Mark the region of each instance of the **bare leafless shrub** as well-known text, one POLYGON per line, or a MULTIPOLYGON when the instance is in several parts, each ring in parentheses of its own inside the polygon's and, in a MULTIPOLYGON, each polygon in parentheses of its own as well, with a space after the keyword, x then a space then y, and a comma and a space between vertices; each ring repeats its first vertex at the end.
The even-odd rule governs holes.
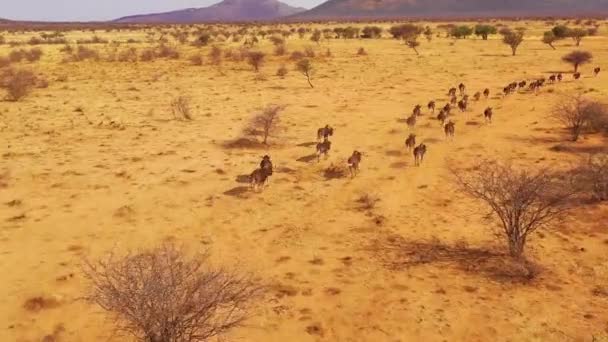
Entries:
POLYGON ((186 341, 186 342, 207 341, 243 324, 248 317, 252 304, 262 293, 261 288, 248 276, 221 268, 214 268, 207 262, 208 254, 190 256, 184 250, 168 244, 154 249, 120 257, 113 254, 97 262, 87 262, 83 270, 91 288, 85 299, 107 311, 115 323, 118 331, 131 335, 140 341, 153 342, 186 341))
POLYGON ((24 55, 25 59, 29 62, 33 62, 38 61, 40 60, 43 54, 43 51, 39 48, 33 48, 28 51, 29 50, 24 50, 24 55))
POLYGON ((268 138, 285 129, 281 124, 280 114, 285 108, 285 106, 275 105, 269 105, 260 112, 254 115, 245 131, 246 134, 254 136, 262 136, 262 144, 268 144, 268 138))
POLYGON ((490 210, 489 219, 497 218, 502 228, 501 232, 507 243, 510 255, 517 258, 521 257, 530 234, 541 228, 547 227, 551 223, 558 219, 562 218, 569 208, 569 199, 580 190, 573 183, 548 169, 532 170, 518 170, 511 165, 485 161, 477 165, 469 171, 462 171, 452 170, 457 185, 466 194, 484 203, 490 210))
POLYGON ((585 192, 590 194, 593 199, 599 201, 608 201, 608 154, 604 153, 605 154, 598 154, 590 156, 576 171, 578 177, 577 178, 581 187, 585 192))
POLYGON ((160 44, 156 49, 156 57, 161 58, 175 59, 179 59, 180 55, 176 48, 164 44, 160 44))
POLYGON ((299 51, 293 51, 290 56, 290 59, 294 61, 297 61, 302 59, 306 56, 305 55, 303 52, 299 51))
POLYGON ((581 93, 573 96, 566 96, 559 101, 553 108, 551 115, 555 119, 564 125, 564 126, 570 133, 572 141, 576 141, 585 131, 593 126, 600 126, 602 121, 607 117, 607 110, 605 105, 595 101, 584 98, 581 93))
POLYGON ((78 46, 76 50, 71 56, 72 60, 74 61, 95 60, 99 60, 100 57, 98 52, 96 50, 89 48, 85 46, 78 46))
POLYGON ((74 50, 74 48, 70 45, 67 44, 65 45, 58 50, 63 53, 72 54, 74 50))
POLYGON ((117 61, 122 62, 137 62, 138 58, 138 56, 137 49, 133 47, 126 49, 119 52, 116 58, 117 61))
POLYGON ((265 55, 263 52, 257 51, 252 51, 248 53, 247 58, 247 62, 253 67, 255 72, 259 72, 260 67, 264 64, 265 59, 265 55))
POLYGON ((141 61, 146 62, 152 61, 154 60, 156 55, 153 49, 145 49, 140 53, 140 57, 139 57, 141 61))
POLYGON ((0 56, 0 68, 6 67, 10 65, 11 63, 10 59, 9 58, 4 56, 0 56))
POLYGON ((79 44, 107 44, 108 42, 108 40, 95 35, 88 39, 85 39, 77 40, 78 45, 79 44))
POLYGON ((22 48, 21 50, 14 50, 10 52, 8 56, 9 60, 13 63, 18 63, 25 59, 25 52, 22 48))
POLYGON ((171 106, 172 114, 175 120, 192 120, 190 101, 188 97, 183 96, 179 96, 171 102, 171 106))
POLYGON ((288 70, 283 64, 277 71, 276 75, 282 78, 283 78, 288 74, 288 70))
POLYGON ((0 87, 6 89, 7 93, 7 99, 10 101, 18 101, 27 95, 36 83, 36 76, 31 71, 25 70, 7 69, 0 74, 0 87))
POLYGON ((305 46, 304 52, 305 56, 309 58, 313 58, 317 55, 316 54, 314 50, 313 47, 309 46, 307 46, 306 48, 305 46))
POLYGON ((203 63, 203 59, 201 55, 199 54, 194 54, 196 55, 192 55, 189 59, 191 64, 197 66, 201 66, 203 63))
POLYGON ((277 56, 283 56, 287 53, 287 49, 285 45, 283 44, 275 46, 274 53, 277 56))
POLYGON ((372 195, 368 193, 364 193, 356 200, 357 206, 358 204, 357 209, 363 211, 370 211, 374 209, 379 201, 381 200, 376 196, 372 195))
POLYGON ((216 46, 213 46, 210 51, 208 56, 210 61, 212 65, 219 66, 221 66, 223 53, 220 47, 216 46))

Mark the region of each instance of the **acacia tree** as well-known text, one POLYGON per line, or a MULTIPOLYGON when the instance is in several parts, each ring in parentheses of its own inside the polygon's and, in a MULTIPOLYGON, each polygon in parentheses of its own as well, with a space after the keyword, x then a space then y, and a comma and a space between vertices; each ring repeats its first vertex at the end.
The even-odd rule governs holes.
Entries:
POLYGON ((548 45, 554 50, 556 50, 555 46, 552 44, 558 40, 558 39, 552 31, 548 31, 544 33, 542 40, 543 43, 548 45))
POLYGON ((472 34, 473 34, 473 29, 470 27, 466 25, 460 25, 462 26, 457 26, 452 28, 450 32, 450 35, 458 39, 464 38, 465 39, 472 34))
POLYGON ((578 70, 579 66, 588 63, 592 60, 593 56, 590 52, 584 51, 572 51, 572 52, 562 57, 563 61, 573 65, 575 74, 578 70))
POLYGON ((280 113, 285 109, 285 106, 274 105, 270 105, 254 116, 246 130, 246 132, 252 135, 261 135, 263 139, 262 143, 267 145, 269 137, 284 129, 281 125, 280 113))
POLYGON ((568 32, 568 36, 572 38, 576 43, 576 47, 580 46, 582 39, 588 35, 588 31, 584 29, 580 28, 573 28, 575 29, 570 29, 568 32))
POLYGON ((311 88, 315 88, 314 87, 311 81, 311 78, 314 73, 314 69, 310 60, 308 59, 300 59, 296 64, 296 70, 303 74, 306 77, 309 84, 311 88))
POLYGON ((119 331, 132 335, 139 341, 152 342, 185 342, 206 341, 243 324, 254 299, 262 294, 262 288, 254 283, 251 278, 225 269, 210 267, 206 262, 208 254, 189 256, 182 250, 169 244, 151 250, 119 257, 112 254, 107 258, 93 263, 87 262, 84 269, 84 273, 90 284, 90 292, 85 298, 110 313, 119 331))
POLYGON ((502 32, 503 38, 503 43, 509 46, 511 46, 510 47, 512 51, 512 55, 515 56, 518 48, 519 46, 523 41, 524 36, 524 32, 520 30, 518 31, 505 30, 502 32))
POLYGON ((425 30, 421 27, 416 25, 410 24, 404 24, 391 27, 389 31, 394 38, 404 40, 405 44, 416 52, 416 54, 419 54, 416 48, 421 45, 418 41, 418 36, 425 30))
POLYGON ((481 36, 483 40, 487 40, 489 35, 492 34, 496 34, 497 30, 495 26, 479 24, 475 26, 475 32, 474 30, 475 35, 480 36, 481 36))
POLYGON ((475 166, 469 171, 462 171, 452 170, 456 183, 464 193, 484 203, 490 210, 491 214, 488 218, 495 218, 500 224, 502 234, 505 238, 510 255, 515 258, 522 258, 526 244, 530 235, 539 229, 547 227, 551 223, 563 216, 569 208, 568 199, 578 192, 577 187, 572 186, 561 177, 547 169, 533 170, 519 170, 508 164, 503 164, 485 161, 475 166))

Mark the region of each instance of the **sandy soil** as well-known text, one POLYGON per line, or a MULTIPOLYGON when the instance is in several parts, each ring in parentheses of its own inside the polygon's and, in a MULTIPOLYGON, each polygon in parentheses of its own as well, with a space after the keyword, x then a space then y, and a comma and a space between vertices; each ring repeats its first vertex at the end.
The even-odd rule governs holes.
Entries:
MULTIPOLYGON (((573 82, 570 67, 559 59, 574 48, 572 41, 559 42, 555 51, 539 42, 545 23, 520 23, 531 28, 516 57, 498 40, 421 40, 420 56, 395 40, 334 40, 317 44, 292 36, 287 43, 290 51, 311 45, 320 55, 329 48, 333 57, 316 57, 312 90, 286 57, 271 56, 261 70, 264 81, 245 63, 225 62, 222 75, 213 65, 191 66, 185 58, 197 49, 183 45, 181 60, 131 63, 101 62, 61 63, 60 46, 45 46, 42 62, 26 66, 45 76, 51 84, 45 89, 36 89, 21 102, 0 102, 0 165, 5 187, 0 187, 0 341, 38 341, 57 330, 58 341, 123 341, 129 339, 113 334, 111 325, 100 310, 80 300, 86 285, 79 266, 84 258, 96 259, 112 249, 122 251, 150 247, 167 240, 212 252, 214 261, 257 273, 271 289, 247 325, 226 336, 230 341, 590 341, 608 337, 608 296, 597 291, 608 287, 608 205, 582 205, 566 222, 557 224, 530 240, 526 254, 542 268, 542 273, 528 284, 503 281, 482 261, 470 259, 468 254, 445 258, 418 265, 405 265, 403 250, 423 251, 429 244, 503 251, 504 247, 484 221, 480 206, 456 191, 446 166, 466 167, 483 158, 513 159, 517 164, 563 167, 606 145, 605 137, 591 136, 570 144, 560 127, 547 116, 559 94, 585 90, 591 98, 607 99, 608 77, 592 77, 591 68, 597 65, 608 71, 608 40, 604 23, 599 36, 584 39, 581 48, 594 53, 594 63, 582 67, 583 79, 573 82), (468 112, 455 114, 456 138, 447 142, 440 125, 426 109, 414 132, 430 147, 423 166, 416 168, 403 143, 410 132, 403 121, 415 105, 434 100, 445 104, 447 89, 464 81, 470 94, 487 87, 492 91, 490 99, 472 103, 468 112), (271 103, 287 105, 282 117, 287 130, 272 139, 269 149, 233 149, 224 144, 239 137, 251 114, 271 103), (497 93, 509 82, 546 76, 558 71, 566 72, 564 83, 546 86, 539 94, 520 93, 504 98, 497 93), (277 170, 268 189, 254 194, 240 180, 255 168, 263 154, 271 154, 277 170), (355 148, 365 154, 358 177, 326 180, 322 171, 332 163, 342 165, 355 148), (337 128, 329 159, 310 162, 317 129, 327 123, 337 128), (178 94, 191 97, 194 121, 173 121, 169 104, 178 94), (47 299, 49 307, 38 311, 25 310, 24 303, 35 296, 47 299), (359 209, 356 200, 366 193, 380 200, 372 210, 359 209), (494 108, 494 123, 485 125, 482 114, 487 105, 494 108), (283 80, 274 74, 282 63, 291 70, 283 80), (358 47, 364 47, 368 56, 357 56, 358 47)), ((144 32, 97 32, 108 39, 146 38, 144 32)), ((91 36, 91 32, 70 32, 69 39, 91 36)), ((28 34, 10 34, 8 40, 27 39, 28 34)), ((259 49, 272 51, 270 41, 262 40, 259 49)), ((0 45, 0 56, 11 50, 0 45)))

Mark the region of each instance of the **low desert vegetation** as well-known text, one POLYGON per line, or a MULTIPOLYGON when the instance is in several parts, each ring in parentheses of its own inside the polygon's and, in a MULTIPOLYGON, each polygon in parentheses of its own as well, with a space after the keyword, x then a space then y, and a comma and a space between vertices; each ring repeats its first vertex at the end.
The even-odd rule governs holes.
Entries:
POLYGON ((90 289, 86 299, 106 311, 119 332, 129 335, 142 342, 189 341, 187 342, 207 341, 242 325, 249 316, 251 308, 255 301, 262 293, 262 287, 255 283, 249 275, 213 266, 208 262, 208 254, 191 255, 181 249, 167 243, 154 249, 120 256, 111 254, 106 258, 93 262, 87 262, 84 270, 90 289))

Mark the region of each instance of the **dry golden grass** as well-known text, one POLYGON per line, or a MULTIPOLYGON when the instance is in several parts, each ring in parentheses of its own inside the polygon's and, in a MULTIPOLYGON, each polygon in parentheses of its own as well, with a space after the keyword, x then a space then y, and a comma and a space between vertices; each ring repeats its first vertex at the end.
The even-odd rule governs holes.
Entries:
MULTIPOLYGON (((561 57, 576 48, 571 40, 557 42, 555 51, 540 41, 548 26, 543 22, 524 21, 506 25, 529 27, 515 57, 499 38, 456 40, 433 36, 431 43, 420 38, 419 55, 402 43, 388 38, 321 40, 319 45, 294 33, 285 40, 286 54, 275 55, 273 42, 262 38, 253 48, 267 55, 256 76, 242 47, 249 34, 230 35, 241 27, 218 26, 225 37, 200 47, 168 35, 161 35, 158 30, 65 31, 76 58, 70 58, 63 45, 37 45, 43 52, 40 61, 11 62, 11 66, 29 69, 50 82, 46 88, 35 88, 19 102, 0 101, 0 189, 1 341, 76 341, 123 341, 96 308, 78 300, 85 291, 80 264, 84 256, 95 259, 114 248, 122 251, 150 247, 171 239, 194 249, 210 249, 214 262, 237 266, 260 275, 274 292, 260 304, 247 326, 233 331, 228 340, 253 341, 588 341, 608 336, 608 261, 608 205, 600 203, 580 205, 567 221, 533 236, 526 251, 530 268, 510 264, 500 257, 505 250, 502 241, 494 238, 477 203, 460 194, 450 180, 449 162, 463 169, 484 158, 513 159, 516 164, 568 167, 590 152, 606 150, 606 137, 598 134, 587 135, 572 143, 564 130, 549 115, 561 93, 583 92, 592 99, 608 98, 606 22, 600 22, 599 36, 584 38, 580 48, 594 53, 594 62, 581 67, 583 77, 575 82, 561 57), (432 99, 440 109, 448 101, 447 90, 464 81, 469 95, 490 87, 490 99, 471 102, 466 113, 453 109, 456 139, 447 141, 442 128, 425 106, 432 99), (281 121, 287 128, 267 146, 241 136, 252 114, 270 104, 286 105, 281 121), (564 71, 564 82, 546 86, 537 94, 522 91, 504 98, 500 91, 510 82, 544 77, 564 71), (271 155, 276 171, 264 192, 252 193, 245 181, 265 153, 271 155), (336 129, 329 158, 316 162, 316 130, 328 124, 336 129), (424 163, 418 168, 403 144, 410 132, 429 147, 424 163), (193 120, 173 120, 171 101, 180 96, 189 97, 193 120), (354 149, 364 153, 360 174, 351 179, 343 167, 354 149), (314 89, 294 67, 297 60, 305 57, 312 60, 314 89), (382 201, 364 210, 352 210, 361 194, 372 194, 382 201), (404 122, 418 103, 424 108, 413 130, 404 122), (136 48, 138 61, 129 56, 109 63, 107 56, 136 48), (509 281, 509 273, 520 275, 534 272, 533 281, 509 281), (489 106, 495 111, 492 124, 485 124, 482 112, 489 106), (332 164, 348 176, 327 177, 326 171, 332 164), (77 55, 76 40, 88 43, 82 57, 77 55), (46 298, 62 298, 61 304, 48 309, 46 298), (202 65, 193 65, 188 56, 202 56, 202 65), (594 66, 607 70, 593 78, 594 66), (290 72, 275 75, 283 64, 290 72)), ((37 32, 2 33, 7 42, 28 42, 37 32)), ((7 56, 13 48, 0 44, 0 56, 7 56)), ((338 26, 307 24, 310 29, 338 26)))

